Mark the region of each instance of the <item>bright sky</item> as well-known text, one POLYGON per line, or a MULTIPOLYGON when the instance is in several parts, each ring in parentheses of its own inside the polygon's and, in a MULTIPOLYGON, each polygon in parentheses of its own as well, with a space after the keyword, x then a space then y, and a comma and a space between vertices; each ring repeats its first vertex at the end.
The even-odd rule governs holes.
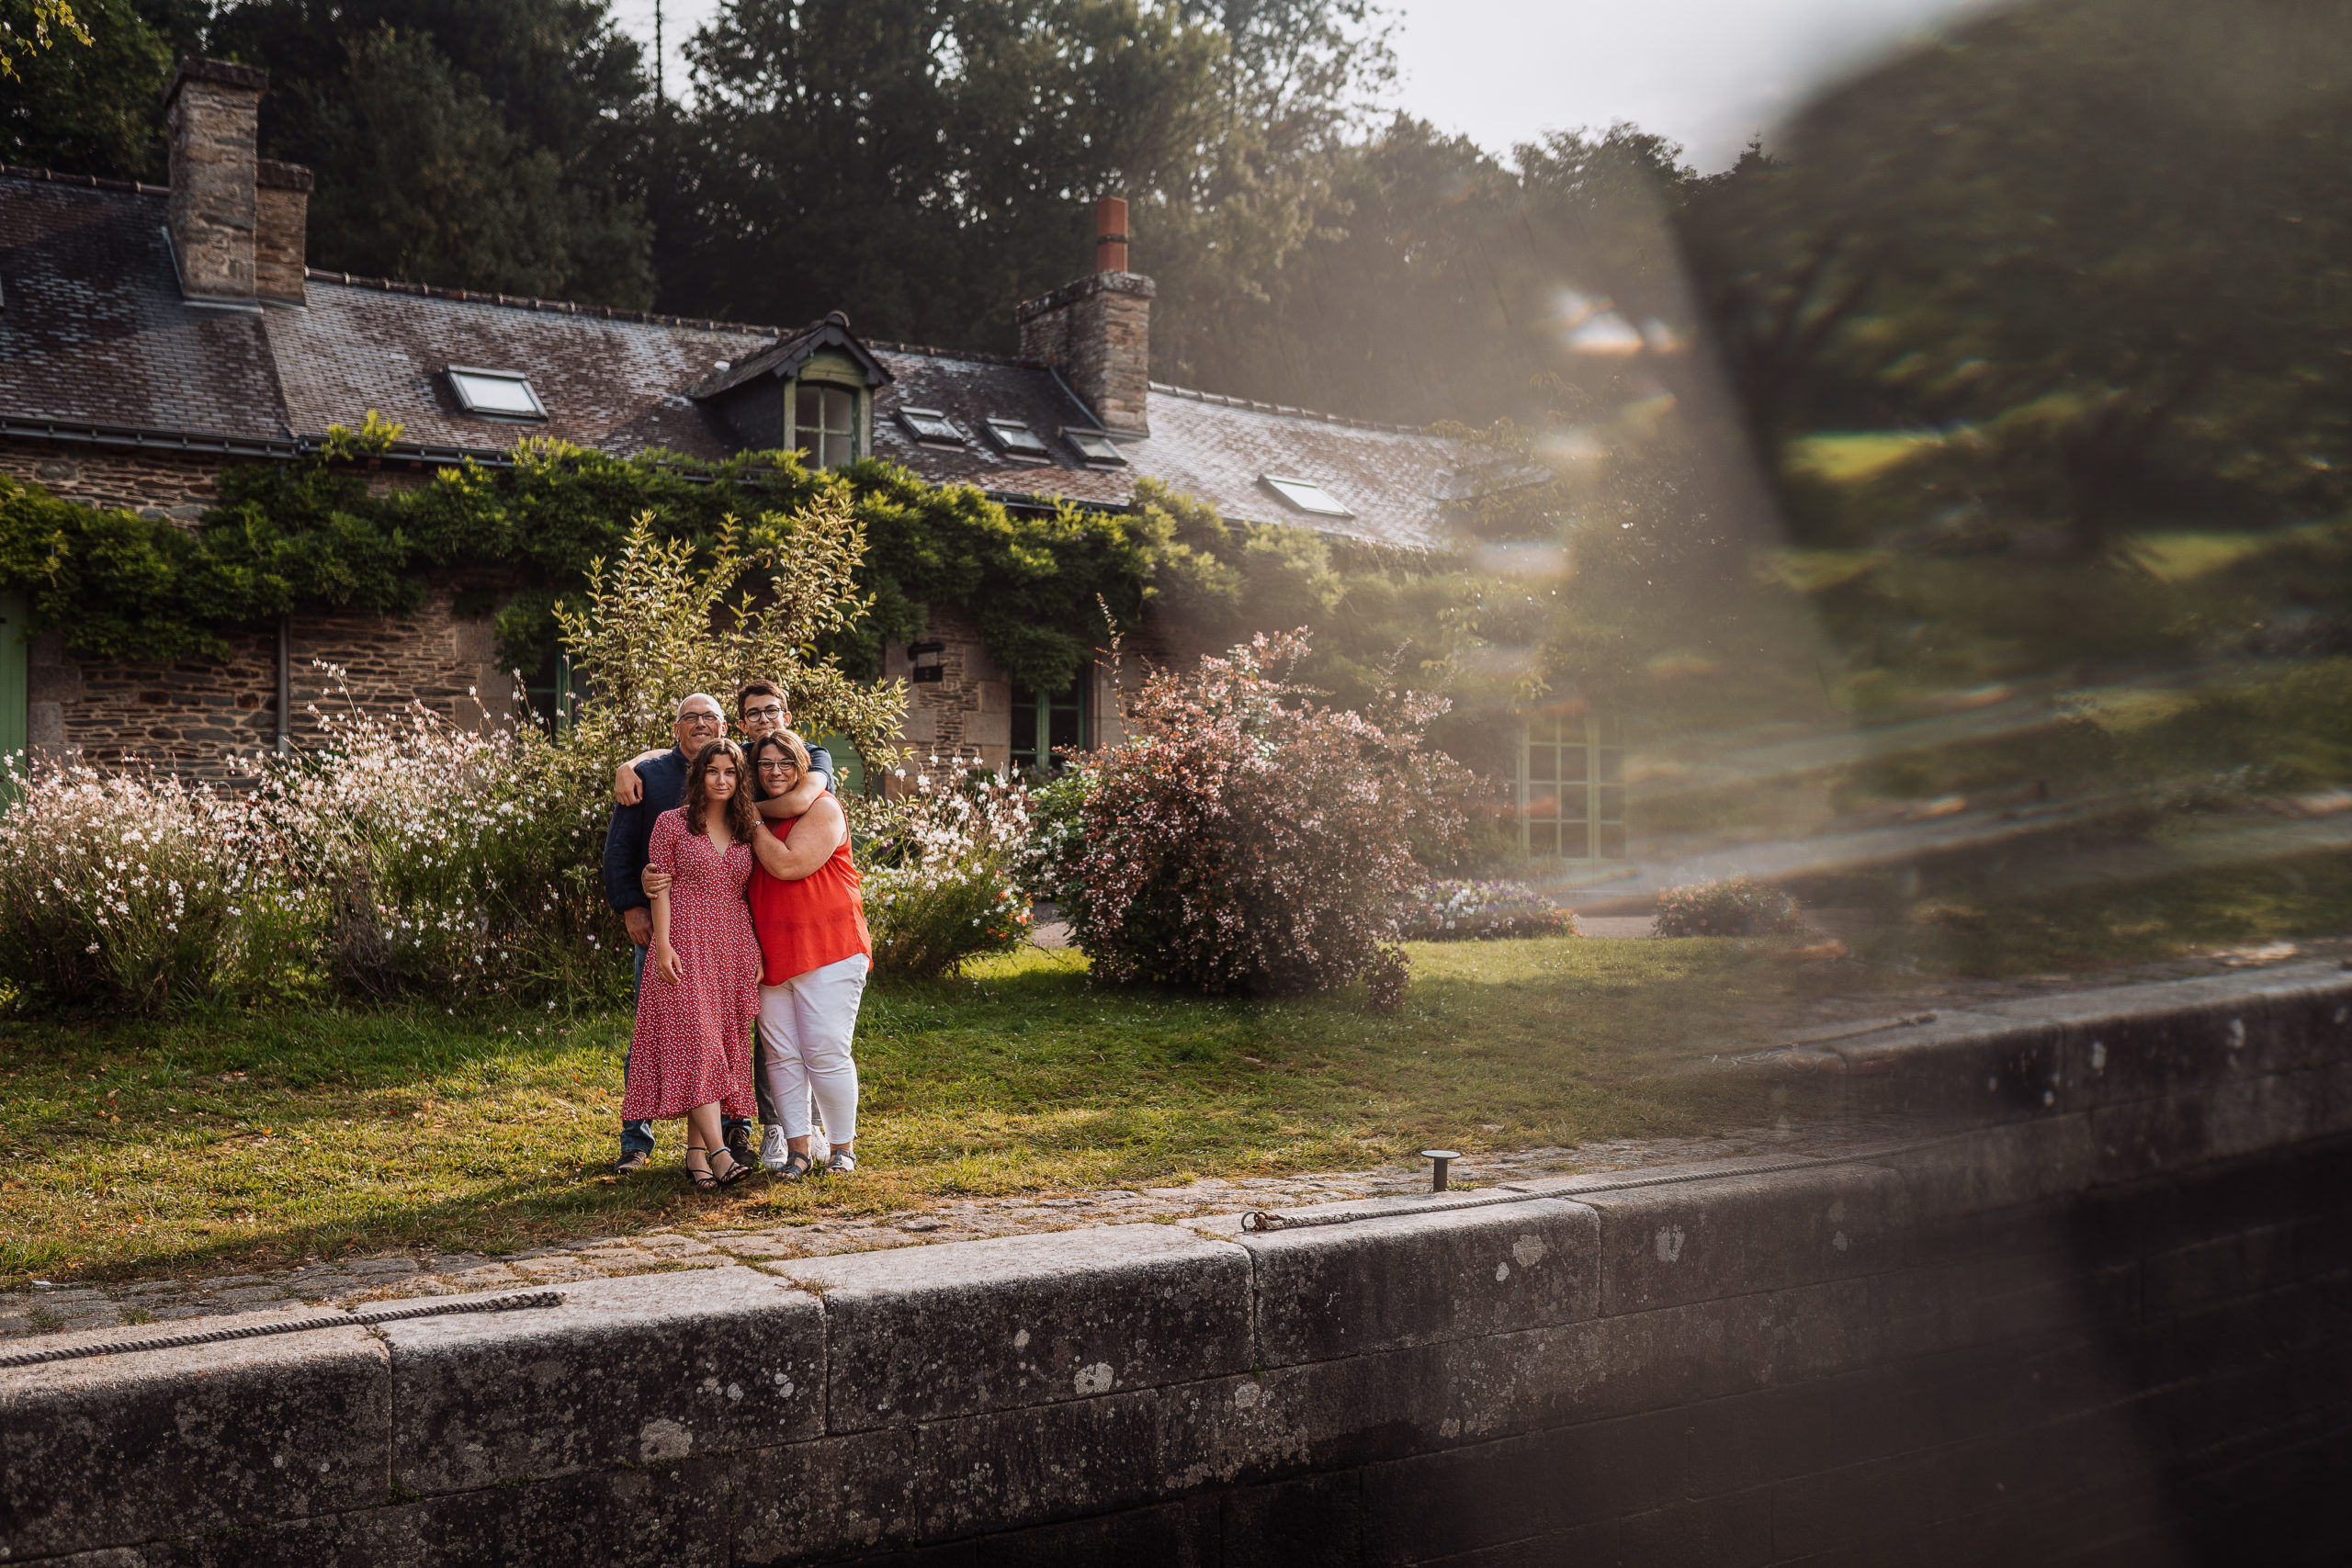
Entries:
MULTIPOLYGON (((1802 101, 1809 89, 1983 0, 1388 0, 1403 73, 1400 107, 1498 152, 1549 130, 1606 125, 1625 118, 1685 143, 1692 161, 1707 170, 1727 165, 1748 137, 1802 101)), ((681 93, 687 83, 681 42, 718 8, 719 0, 662 0, 670 90, 681 93)), ((616 13, 623 28, 651 43, 655 0, 617 0, 616 13)))

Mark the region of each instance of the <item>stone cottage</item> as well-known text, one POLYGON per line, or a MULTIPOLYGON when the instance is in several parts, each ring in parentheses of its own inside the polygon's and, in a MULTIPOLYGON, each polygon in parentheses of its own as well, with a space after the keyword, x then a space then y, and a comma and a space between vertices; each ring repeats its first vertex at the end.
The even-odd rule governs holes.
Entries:
MULTIPOLYGON (((1433 545, 1457 451, 1413 430, 1166 386, 1148 379, 1151 279, 1129 270, 1124 201, 1101 202, 1094 271, 1018 308, 1018 358, 859 338, 841 313, 792 329, 697 320, 354 276, 305 265, 307 170, 258 158, 255 130, 266 72, 196 58, 183 61, 168 94, 169 185, 161 186, 0 167, 0 470, 73 500, 195 522, 226 465, 300 457, 372 410, 403 428, 379 462, 376 483, 419 483, 447 464, 502 461, 519 436, 540 435, 622 455, 657 447, 715 459, 752 448, 797 448, 824 467, 878 456, 936 483, 972 485, 1012 509, 1125 505, 1143 475, 1214 503, 1228 519, 1294 524, 1394 547, 1433 545)), ((130 753, 198 774, 220 772, 230 755, 302 740, 305 707, 322 694, 314 660, 339 666, 363 702, 422 701, 458 718, 503 714, 508 698, 488 616, 463 615, 445 587, 410 618, 309 610, 234 638, 230 659, 116 664, 73 659, 55 635, 25 639, 22 606, 0 601, 0 749, 62 748, 105 762, 130 753)), ((975 751, 990 765, 1049 765, 1055 751, 1112 739, 1116 719, 1102 671, 1053 694, 1018 688, 989 660, 967 615, 941 604, 923 639, 886 649, 884 673, 913 681, 904 739, 926 750, 975 751)), ((1623 793, 1615 742, 1573 714, 1539 716, 1519 751, 1531 850, 1578 860, 1623 855, 1623 793)), ((1159 646, 1182 648, 1182 628, 1162 627, 1159 646)))

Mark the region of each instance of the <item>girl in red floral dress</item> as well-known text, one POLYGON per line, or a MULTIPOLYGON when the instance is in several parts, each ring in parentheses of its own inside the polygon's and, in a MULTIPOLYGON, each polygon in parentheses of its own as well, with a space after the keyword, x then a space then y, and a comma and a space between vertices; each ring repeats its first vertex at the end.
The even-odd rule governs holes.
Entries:
POLYGON ((681 807, 659 816, 650 834, 649 866, 673 878, 667 890, 651 897, 652 950, 636 1015, 623 1120, 686 1117, 689 1132, 686 1168, 698 1188, 714 1188, 738 1181, 754 1168, 735 1160, 724 1146, 721 1113, 748 1119, 753 1112, 748 1029, 756 1011, 762 960, 743 891, 753 863, 754 812, 741 750, 733 741, 719 739, 706 745, 691 764, 681 807))

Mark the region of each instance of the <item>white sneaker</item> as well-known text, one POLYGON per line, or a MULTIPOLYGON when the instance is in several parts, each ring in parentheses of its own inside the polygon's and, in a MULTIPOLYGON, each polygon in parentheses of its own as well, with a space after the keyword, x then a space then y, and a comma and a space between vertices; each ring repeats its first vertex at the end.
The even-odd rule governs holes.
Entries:
POLYGON ((764 1128, 759 1159, 760 1166, 771 1172, 781 1170, 788 1156, 787 1140, 781 1125, 770 1125, 764 1128))

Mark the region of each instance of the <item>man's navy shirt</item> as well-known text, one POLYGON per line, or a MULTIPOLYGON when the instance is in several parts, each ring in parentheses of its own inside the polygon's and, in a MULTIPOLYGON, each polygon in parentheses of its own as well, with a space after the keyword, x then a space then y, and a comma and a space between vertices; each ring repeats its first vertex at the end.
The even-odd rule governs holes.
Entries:
POLYGON ((636 768, 641 785, 639 801, 634 806, 615 806, 605 848, 603 875, 607 902, 617 911, 650 907, 650 899, 642 889, 640 875, 649 861, 650 833, 661 814, 680 806, 691 763, 682 750, 674 748, 636 768))
MULTIPOLYGON (((650 835, 661 814, 680 806, 691 765, 682 749, 674 748, 636 767, 642 789, 637 806, 616 806, 608 830, 603 863, 603 875, 607 902, 617 911, 650 907, 650 900, 642 890, 640 876, 650 858, 650 835)), ((827 749, 810 747, 810 772, 823 776, 827 792, 834 792, 834 769, 827 749)), ((754 798, 765 798, 754 779, 754 798)))

